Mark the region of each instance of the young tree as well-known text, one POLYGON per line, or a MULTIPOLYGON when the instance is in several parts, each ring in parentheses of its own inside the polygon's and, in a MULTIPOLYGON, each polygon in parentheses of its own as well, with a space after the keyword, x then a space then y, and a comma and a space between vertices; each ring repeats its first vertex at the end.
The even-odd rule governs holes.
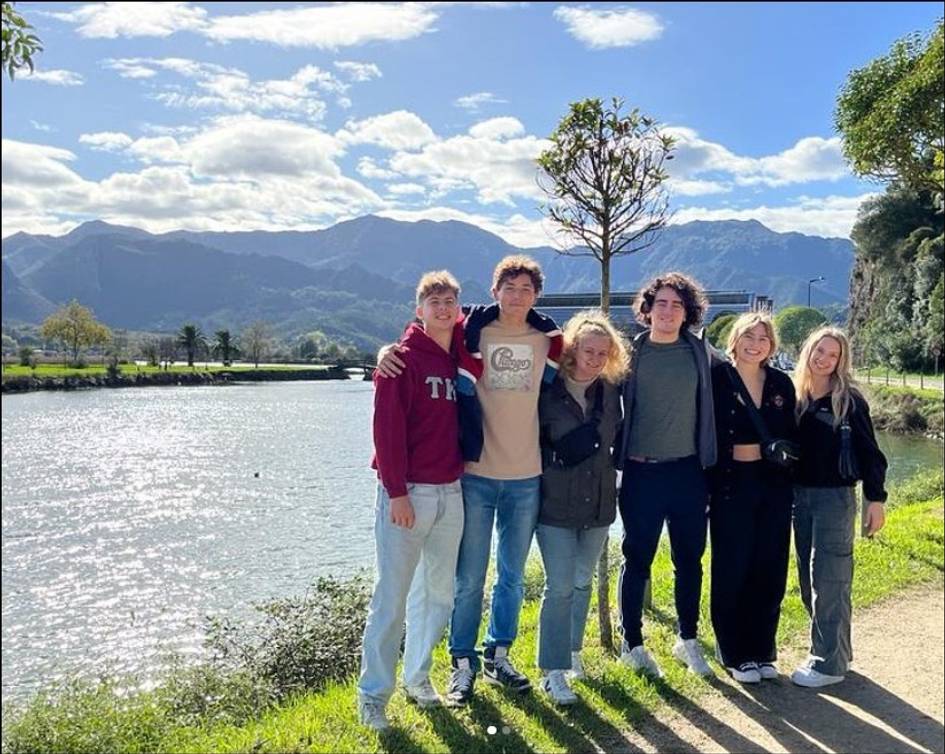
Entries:
POLYGON ((625 115, 621 113, 624 101, 614 98, 608 108, 600 99, 589 99, 571 104, 569 110, 550 137, 553 146, 538 155, 539 184, 550 200, 542 209, 573 246, 559 253, 574 256, 592 256, 599 261, 601 269, 601 307, 606 313, 609 309, 611 259, 640 251, 653 244, 670 217, 664 182, 669 177, 663 166, 673 157, 674 138, 661 132, 656 121, 634 109, 625 115))
POLYGON ((169 367, 176 358, 178 345, 175 337, 165 336, 158 340, 158 347, 159 357, 165 372, 169 367))
POLYGON ((912 34, 896 42, 888 54, 874 60, 864 67, 851 72, 838 97, 834 124, 843 137, 843 150, 855 173, 884 182, 897 180, 908 186, 943 194, 943 150, 945 146, 945 93, 945 66, 943 62, 943 23, 941 19, 930 35, 912 34))
POLYGON ((15 3, 9 2, 2 2, 2 66, 12 82, 16 72, 27 67, 31 73, 34 69, 32 57, 43 49, 40 39, 31 32, 32 28, 14 8, 15 3))
POLYGON ((774 322, 778 330, 783 347, 796 357, 807 336, 819 326, 826 324, 827 320, 819 310, 802 306, 790 306, 782 310, 774 317, 774 322))
POLYGON ((177 338, 177 342, 184 350, 186 354, 189 367, 193 368, 195 358, 199 349, 206 348, 207 344, 206 339, 199 326, 189 323, 184 325, 178 333, 177 338))
POLYGON ((103 345, 111 339, 111 331, 95 319, 91 310, 79 304, 77 300, 73 299, 48 317, 41 325, 40 331, 44 339, 62 342, 71 355, 71 363, 78 366, 80 353, 83 348, 95 345, 103 345))
POLYGON ((266 355, 270 348, 272 337, 270 326, 265 321, 256 321, 247 328, 241 335, 241 349, 248 359, 253 362, 257 369, 260 362, 266 355))
POLYGON ((240 355, 239 350, 232 338, 229 330, 223 329, 215 332, 215 342, 211 350, 215 356, 221 359, 224 367, 230 367, 232 360, 240 355))
POLYGON ((141 353, 149 366, 157 367, 160 363, 160 349, 158 340, 153 337, 148 337, 141 342, 140 349, 141 353))
MULTIPOLYGON (((550 138, 553 145, 538 156, 539 185, 550 199, 542 208, 572 246, 558 253, 573 256, 592 256, 599 261, 601 272, 601 310, 609 312, 611 260, 615 257, 641 251, 654 243, 670 217, 664 182, 669 177, 663 166, 673 157, 674 139, 660 130, 655 120, 636 109, 622 115, 623 101, 615 97, 607 107, 599 97, 572 103, 550 138)), ((614 653, 612 621, 610 615, 608 548, 606 542, 598 566, 598 615, 602 647, 614 653)))

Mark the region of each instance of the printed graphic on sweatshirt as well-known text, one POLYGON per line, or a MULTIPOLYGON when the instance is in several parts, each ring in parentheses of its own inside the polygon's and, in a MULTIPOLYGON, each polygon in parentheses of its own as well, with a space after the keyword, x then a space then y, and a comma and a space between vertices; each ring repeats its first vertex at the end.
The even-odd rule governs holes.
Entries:
POLYGON ((485 379, 487 388, 494 390, 505 390, 523 392, 532 391, 534 386, 534 348, 528 344, 509 344, 497 343, 487 345, 485 354, 486 358, 485 379))
POLYGON ((448 401, 456 401, 455 382, 450 378, 443 378, 436 376, 428 376, 425 381, 430 389, 430 397, 435 400, 442 398, 448 401))

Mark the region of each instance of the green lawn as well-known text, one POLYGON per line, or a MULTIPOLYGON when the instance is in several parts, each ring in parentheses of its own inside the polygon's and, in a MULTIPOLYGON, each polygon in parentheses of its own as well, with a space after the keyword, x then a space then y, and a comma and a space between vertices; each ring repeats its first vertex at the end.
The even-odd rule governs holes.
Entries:
MULTIPOLYGON (((478 682, 476 700, 466 709, 420 711, 396 694, 388 709, 395 729, 381 738, 360 726, 356 719, 354 679, 314 693, 302 694, 243 725, 222 725, 207 721, 183 723, 166 696, 154 691, 127 696, 107 686, 60 701, 34 701, 26 715, 15 719, 5 714, 4 751, 313 752, 548 752, 612 750, 626 732, 657 721, 669 708, 685 714, 704 695, 717 693, 709 682, 688 673, 669 654, 673 639, 672 565, 664 542, 653 569, 654 608, 646 614, 648 644, 667 673, 664 681, 637 676, 598 650, 594 607, 584 656, 589 678, 573 684, 582 702, 567 711, 556 708, 537 691, 523 698, 478 682)), ((861 609, 918 583, 942 584, 944 553, 942 471, 933 471, 895 490, 889 506, 887 528, 872 540, 857 539, 854 604, 861 609)), ((520 637, 512 651, 515 663, 536 681, 539 674, 534 664, 536 626, 542 577, 539 562, 531 561, 527 569, 526 602, 522 612, 520 637)), ((803 643, 808 625, 792 567, 788 595, 784 601, 779 639, 780 646, 803 643)), ((701 631, 707 657, 712 655, 707 582, 704 587, 701 631)), ((435 653, 434 683, 445 688, 448 660, 443 643, 435 653)))

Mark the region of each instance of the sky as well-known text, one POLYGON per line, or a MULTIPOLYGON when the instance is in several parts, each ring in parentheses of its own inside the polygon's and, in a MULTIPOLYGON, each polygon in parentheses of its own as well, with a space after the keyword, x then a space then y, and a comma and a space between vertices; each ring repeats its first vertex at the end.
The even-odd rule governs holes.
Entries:
POLYGON ((654 118, 678 140, 668 185, 674 222, 754 218, 776 231, 847 238, 861 202, 883 188, 851 176, 832 120, 836 97, 849 72, 884 54, 896 40, 912 32, 929 32, 942 12, 940 3, 282 3, 19 3, 15 4, 43 41, 34 74, 2 81, 2 235, 23 231, 61 235, 85 220, 96 219, 150 230, 313 230, 369 213, 404 220, 458 220, 474 223, 523 248, 554 243, 554 231, 543 217, 534 161, 571 102, 589 97, 618 98, 654 118))

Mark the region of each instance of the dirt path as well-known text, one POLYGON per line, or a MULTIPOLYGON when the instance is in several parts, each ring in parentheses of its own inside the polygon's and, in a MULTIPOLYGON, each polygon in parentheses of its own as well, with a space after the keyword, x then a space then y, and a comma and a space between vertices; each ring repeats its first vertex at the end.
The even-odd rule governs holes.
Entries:
MULTIPOLYGON (((943 677, 945 673, 945 597, 941 588, 924 588, 857 614, 854 619, 854 666, 843 683, 820 690, 797 688, 785 674, 776 681, 766 681, 758 686, 741 686, 726 676, 715 683, 718 692, 695 704, 673 699, 673 713, 627 736, 624 751, 669 752, 872 752, 941 752, 945 750, 943 677)), ((806 647, 796 647, 782 653, 781 670, 789 673, 806 653, 806 647)))

